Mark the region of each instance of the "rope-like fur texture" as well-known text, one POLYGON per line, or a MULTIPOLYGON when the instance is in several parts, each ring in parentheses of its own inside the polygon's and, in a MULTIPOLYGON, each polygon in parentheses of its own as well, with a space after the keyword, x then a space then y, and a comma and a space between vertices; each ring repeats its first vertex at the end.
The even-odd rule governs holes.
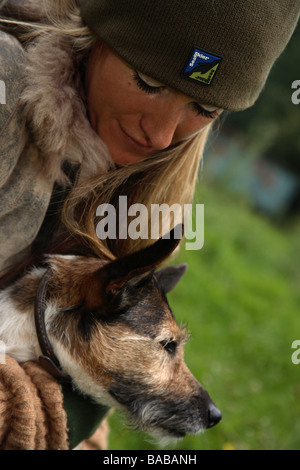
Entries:
POLYGON ((67 417, 63 405, 63 397, 61 388, 57 381, 35 362, 27 362, 22 365, 18 364, 13 358, 5 355, 5 364, 0 364, 0 450, 68 450, 67 417))

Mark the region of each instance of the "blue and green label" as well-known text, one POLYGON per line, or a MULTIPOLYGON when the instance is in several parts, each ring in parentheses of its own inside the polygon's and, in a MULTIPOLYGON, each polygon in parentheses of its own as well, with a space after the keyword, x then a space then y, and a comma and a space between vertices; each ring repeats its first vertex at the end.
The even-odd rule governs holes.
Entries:
POLYGON ((187 78, 198 81, 206 85, 210 85, 218 70, 223 57, 218 56, 207 51, 196 48, 194 48, 189 60, 188 64, 182 74, 187 78))

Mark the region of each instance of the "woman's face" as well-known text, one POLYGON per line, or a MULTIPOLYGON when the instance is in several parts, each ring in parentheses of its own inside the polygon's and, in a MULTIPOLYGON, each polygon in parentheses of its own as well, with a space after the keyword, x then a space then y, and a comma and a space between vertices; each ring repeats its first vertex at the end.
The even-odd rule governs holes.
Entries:
POLYGON ((86 76, 86 88, 89 116, 93 128, 106 144, 115 163, 121 166, 139 161, 188 139, 198 133, 220 114, 221 110, 207 106, 157 82, 133 69, 110 49, 106 44, 94 46, 88 65, 86 76))

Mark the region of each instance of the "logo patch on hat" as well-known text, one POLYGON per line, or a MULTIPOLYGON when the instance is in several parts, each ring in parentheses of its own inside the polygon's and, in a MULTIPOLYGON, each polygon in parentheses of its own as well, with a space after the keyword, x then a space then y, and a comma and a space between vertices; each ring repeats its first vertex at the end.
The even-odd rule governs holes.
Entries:
POLYGON ((210 85, 219 68, 222 58, 218 56, 207 51, 196 48, 194 48, 191 55, 188 63, 186 67, 183 72, 183 76, 188 79, 195 80, 207 85, 210 85))

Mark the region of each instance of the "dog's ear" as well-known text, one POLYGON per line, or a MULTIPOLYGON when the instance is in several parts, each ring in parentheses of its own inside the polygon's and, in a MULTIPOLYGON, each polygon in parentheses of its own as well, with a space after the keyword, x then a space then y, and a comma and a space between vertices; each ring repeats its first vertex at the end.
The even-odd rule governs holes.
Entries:
POLYGON ((166 294, 172 290, 173 290, 187 270, 187 264, 181 264, 179 265, 166 267, 155 273, 155 275, 159 288, 166 294))
POLYGON ((164 261, 171 255, 179 243, 183 235, 183 225, 178 225, 169 233, 153 244, 143 249, 110 262, 100 269, 96 271, 86 284, 86 304, 91 308, 96 306, 97 298, 99 299, 100 292, 105 295, 120 291, 128 282, 133 285, 149 275, 164 261))

